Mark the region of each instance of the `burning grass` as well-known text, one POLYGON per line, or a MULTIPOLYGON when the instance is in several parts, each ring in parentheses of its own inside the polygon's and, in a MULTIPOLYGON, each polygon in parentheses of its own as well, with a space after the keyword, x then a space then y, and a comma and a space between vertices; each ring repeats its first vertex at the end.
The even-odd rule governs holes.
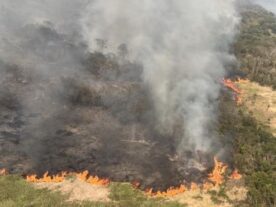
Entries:
MULTIPOLYGON (((213 171, 209 174, 208 181, 207 181, 201 185, 195 184, 197 183, 192 182, 190 186, 186 186, 182 184, 178 187, 171 187, 164 191, 158 191, 154 192, 152 188, 146 190, 144 194, 153 197, 172 197, 186 192, 187 191, 193 191, 199 189, 205 190, 209 190, 219 186, 223 184, 226 180, 226 170, 228 166, 222 162, 218 161, 218 159, 214 157, 214 167, 213 171)), ((75 176, 80 180, 88 183, 92 185, 106 186, 110 184, 110 180, 106 179, 102 179, 96 176, 91 176, 88 171, 84 171, 80 173, 74 173, 62 172, 56 175, 50 176, 47 171, 40 179, 37 175, 28 175, 26 178, 27 181, 33 183, 57 183, 62 182, 69 176, 75 176)), ((239 174, 237 170, 234 170, 231 176, 228 177, 228 179, 237 180, 241 179, 242 176, 239 174)), ((137 181, 131 184, 137 189, 140 185, 137 181)))
POLYGON ((115 201, 120 203, 120 206, 130 207, 131 206, 137 207, 142 206, 150 206, 171 207, 184 207, 188 205, 184 204, 181 204, 175 201, 169 201, 162 198, 154 198, 146 196, 143 192, 138 189, 133 188, 132 184, 126 183, 113 183, 110 185, 111 193, 110 198, 115 201))
POLYGON ((44 189, 38 189, 36 188, 25 180, 18 176, 10 175, 5 176, 0 176, 0 207, 8 207, 6 206, 15 207, 22 206, 45 207, 53 206, 64 207, 130 207, 149 206, 172 207, 185 207, 186 205, 182 204, 172 201, 166 201, 163 199, 158 199, 150 198, 146 196, 140 191, 138 189, 134 189, 130 184, 118 183, 113 183, 109 186, 110 190, 110 201, 105 202, 87 201, 69 201, 70 195, 68 192, 65 194, 59 192, 59 189, 52 191, 44 189))
MULTIPOLYGON (((41 185, 48 188, 48 184, 61 183, 55 186, 60 190, 63 189, 62 187, 68 179, 67 178, 73 177, 88 184, 101 186, 104 187, 109 187, 111 192, 109 197, 113 201, 121 203, 119 206, 138 206, 137 204, 143 203, 150 206, 184 206, 174 202, 163 203, 162 199, 166 198, 166 199, 174 197, 178 195, 188 193, 200 191, 205 191, 214 190, 224 183, 225 183, 226 179, 237 180, 241 178, 241 175, 235 170, 231 176, 227 178, 225 174, 226 172, 227 166, 215 158, 214 163, 215 165, 213 171, 209 174, 208 181, 202 185, 200 185, 193 183, 188 187, 183 184, 178 187, 172 187, 165 191, 161 191, 153 192, 153 189, 149 189, 144 192, 138 189, 140 183, 136 182, 132 184, 122 183, 112 183, 107 179, 101 179, 96 176, 90 176, 88 170, 80 173, 73 173, 63 172, 59 174, 51 176, 47 172, 40 178, 36 175, 30 175, 25 178, 28 183, 35 183, 39 184, 43 183, 47 184, 47 185, 41 185)), ((14 176, 7 175, 7 171, 3 169, 4 170, 0 170, 1 174, 1 178, 3 182, 14 176)), ((68 197, 62 196, 60 202, 68 199, 68 197)), ((23 183, 26 188, 27 184, 21 180, 20 180, 21 185, 23 183)), ((52 202, 56 202, 54 197, 52 202)), ((17 176, 15 180, 19 180, 17 176)), ((77 205, 76 203, 71 205, 77 205)))
POLYGON ((224 79, 223 82, 224 86, 231 90, 232 92, 233 90, 234 96, 233 94, 236 103, 237 105, 241 105, 242 101, 242 95, 241 97, 242 91, 239 87, 238 87, 236 83, 230 79, 224 79))
MULTIPOLYGON (((224 183, 225 183, 226 179, 226 170, 228 166, 222 162, 221 162, 216 158, 214 158, 214 167, 213 171, 209 174, 208 179, 208 181, 207 181, 201 185, 199 185, 195 183, 190 183, 192 184, 188 187, 184 185, 183 184, 178 187, 172 187, 168 189, 165 191, 161 191, 153 192, 153 188, 146 190, 146 194, 150 196, 159 197, 170 197, 175 196, 179 194, 185 193, 187 191, 192 191, 200 189, 203 190, 209 190, 218 187, 224 183)), ((228 177, 228 179, 237 180, 241 179, 242 177, 238 172, 237 170, 234 170, 230 177, 228 177)))
POLYGON ((81 203, 73 202, 67 202, 68 195, 64 195, 58 192, 54 192, 44 189, 35 189, 28 183, 20 177, 12 175, 6 176, 0 176, 0 207, 17 207, 22 206, 45 207, 51 206, 68 207, 91 207, 107 206, 103 204, 98 202, 85 202, 81 203))
MULTIPOLYGON (((184 151, 185 156, 177 156, 177 146, 184 136, 181 124, 175 123, 172 132, 160 132, 155 126, 155 114, 147 89, 138 81, 107 81, 100 77, 92 83, 88 80, 95 78, 91 76, 84 80, 72 79, 68 77, 63 79, 58 84, 54 78, 53 83, 62 88, 66 89, 51 113, 44 113, 46 108, 35 108, 36 113, 25 114, 18 111, 9 114, 6 109, 1 110, 3 125, 1 129, 4 139, 0 139, 2 146, 1 167, 5 167, 14 173, 27 174, 34 171, 40 175, 28 175, 27 180, 31 182, 62 182, 68 172, 63 173, 62 170, 73 171, 77 172, 86 170, 101 177, 109 177, 112 181, 125 182, 130 182, 134 180, 139 180, 143 189, 153 186, 152 193, 159 189, 161 194, 173 195, 178 192, 182 192, 190 188, 197 188, 196 183, 203 183, 212 164, 212 157, 216 152, 205 153, 200 151, 195 152, 192 147, 184 151), (185 182, 185 186, 176 186, 185 182), (50 172, 40 177, 46 171, 50 172), (186 184, 194 182, 192 186, 186 184), (62 173, 56 175, 57 171, 62 173)), ((98 183, 101 185, 109 182, 96 176, 88 176, 87 172, 82 172, 85 181, 93 184, 98 183)), ((32 89, 34 83, 30 83, 21 87, 15 83, 13 83, 15 89, 10 96, 14 96, 18 93, 17 88, 22 88, 22 94, 32 89)), ((43 102, 43 97, 38 97, 38 103, 31 103, 36 106, 43 102)), ((216 141, 214 148, 219 148, 221 143, 216 141)), ((40 84, 47 88, 48 81, 40 84)), ((202 185, 209 187, 213 183, 202 185)), ((178 117, 176 122, 182 122, 178 117)), ((59 96, 60 91, 55 95, 59 96)))
POLYGON ((95 185, 105 186, 109 184, 109 180, 107 179, 102 179, 97 176, 90 176, 88 171, 87 170, 80 173, 76 173, 62 172, 56 175, 51 176, 50 177, 48 172, 44 173, 43 177, 42 178, 38 178, 38 176, 34 174, 35 175, 30 175, 26 176, 26 180, 29 182, 37 183, 44 182, 48 183, 50 182, 54 183, 63 182, 67 176, 75 176, 79 179, 90 184, 95 185))

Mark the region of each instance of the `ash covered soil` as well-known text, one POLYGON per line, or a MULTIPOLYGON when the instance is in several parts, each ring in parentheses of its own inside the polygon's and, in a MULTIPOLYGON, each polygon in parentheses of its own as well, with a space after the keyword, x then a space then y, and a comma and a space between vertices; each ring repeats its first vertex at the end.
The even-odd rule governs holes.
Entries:
POLYGON ((159 132, 156 122, 152 98, 148 93, 149 88, 142 80, 143 67, 137 63, 126 60, 124 46, 119 47, 119 55, 104 55, 100 53, 88 53, 85 44, 73 44, 48 25, 32 25, 23 31, 32 29, 39 33, 39 38, 28 33, 21 43, 20 48, 30 48, 30 44, 33 44, 32 52, 24 51, 22 55, 17 52, 12 60, 1 58, 0 64, 0 168, 7 168, 12 173, 26 174, 35 173, 41 175, 48 170, 51 175, 63 171, 79 171, 88 170, 92 174, 108 178, 114 181, 139 181, 145 189, 149 186, 160 189, 165 189, 170 186, 175 186, 182 182, 201 182, 206 178, 213 165, 213 153, 207 154, 187 150, 181 158, 177 155, 177 146, 183 134, 181 119, 176 120, 173 132, 159 132), (66 64, 60 62, 60 56, 66 57, 66 64), (70 59, 74 59, 74 63, 78 62, 78 65, 71 65, 70 59), (40 51, 43 47, 43 54, 34 53, 33 51, 40 51), (43 66, 35 64, 37 59, 39 64, 46 62, 43 66), (69 69, 60 66, 70 65, 69 69), (44 68, 50 67, 50 71, 44 68))

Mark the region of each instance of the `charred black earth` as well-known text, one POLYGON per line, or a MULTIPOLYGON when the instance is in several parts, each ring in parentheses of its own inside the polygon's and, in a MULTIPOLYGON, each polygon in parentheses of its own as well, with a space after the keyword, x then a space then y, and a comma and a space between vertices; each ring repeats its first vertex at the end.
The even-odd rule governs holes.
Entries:
MULTIPOLYGON (((39 41, 34 37, 28 37, 30 42, 38 42, 38 49, 42 47, 47 50, 47 44, 50 40, 59 46, 55 48, 56 54, 38 54, 43 61, 57 64, 44 74, 36 67, 21 61, 10 62, 3 59, 0 62, 0 168, 7 168, 12 173, 26 174, 33 173, 42 174, 47 171, 52 174, 64 171, 75 171, 89 170, 91 174, 109 178, 115 181, 140 181, 143 187, 149 186, 160 189, 178 185, 182 182, 200 182, 204 180, 212 167, 214 154, 204 154, 200 152, 186 151, 183 157, 177 156, 177 144, 183 135, 181 125, 176 120, 174 132, 168 133, 164 132, 160 133, 155 124, 156 116, 148 89, 141 79, 143 69, 141 65, 126 60, 124 56, 125 48, 123 44, 119 49, 119 55, 104 55, 100 53, 86 53, 86 47, 82 44, 75 45, 67 42, 51 28, 43 27, 36 28, 30 27, 41 33, 39 41), (78 63, 72 70, 56 72, 59 68, 59 53, 62 48, 68 57, 78 63)), ((21 44, 29 44, 28 41, 21 44)))

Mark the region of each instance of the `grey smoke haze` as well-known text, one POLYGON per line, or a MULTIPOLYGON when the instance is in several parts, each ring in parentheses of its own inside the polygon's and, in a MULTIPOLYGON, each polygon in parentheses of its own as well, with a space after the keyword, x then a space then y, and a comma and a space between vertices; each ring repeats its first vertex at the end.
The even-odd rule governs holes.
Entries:
MULTIPOLYGON (((114 111, 126 120, 133 120, 135 116, 122 111, 122 109, 129 110, 125 103, 130 102, 136 104, 137 98, 147 99, 147 93, 142 90, 147 87, 154 105, 155 113, 145 111, 146 116, 157 114, 155 128, 163 135, 157 134, 162 138, 173 137, 176 124, 182 131, 183 136, 178 147, 178 153, 197 150, 206 151, 210 150, 217 137, 213 129, 216 125, 218 99, 221 86, 220 82, 225 75, 225 65, 232 63, 235 59, 233 55, 229 53, 229 48, 234 38, 236 26, 239 22, 239 17, 235 10, 235 0, 158 0, 144 0, 140 1, 128 0, 95 0, 91 1, 73 0, 15 0, 11 1, 0 0, 0 83, 9 80, 10 74, 6 72, 6 64, 17 65, 22 71, 23 77, 16 80, 16 84, 6 84, 12 95, 16 94, 25 114, 28 119, 22 131, 27 138, 21 142, 35 159, 41 154, 47 158, 49 151, 45 150, 44 142, 60 139, 60 135, 54 134, 65 126, 67 121, 55 119, 57 114, 72 120, 79 120, 72 115, 78 115, 77 106, 74 112, 59 98, 69 90, 62 83, 63 78, 73 78, 79 85, 83 84, 93 91, 105 93, 100 95, 101 101, 105 102, 102 108, 114 111), (130 72, 121 76, 117 81, 112 69, 102 76, 108 76, 109 80, 116 80, 115 84, 108 82, 97 80, 96 75, 87 74, 83 69, 82 60, 88 53, 100 50, 112 57, 118 53, 118 47, 125 48, 121 46, 126 43, 128 52, 121 62, 130 72), (138 63, 143 66, 143 84, 136 89, 137 81, 141 72, 133 71, 136 67, 130 66, 128 61, 138 63), (106 48, 99 48, 96 39, 102 39, 107 41, 106 48), (119 83, 123 78, 127 79, 124 87, 119 83), (123 100, 118 100, 121 94, 123 100)), ((123 160, 117 150, 112 151, 114 144, 120 146, 120 136, 113 132, 122 132, 120 122, 112 116, 108 110, 100 113, 96 108, 93 115, 99 113, 100 121, 86 126, 89 136, 107 140, 108 145, 104 145, 108 152, 104 151, 95 157, 102 155, 108 161, 115 156, 119 157, 117 161, 123 160), (116 138, 109 143, 110 134, 116 138), (106 121, 108 126, 102 126, 106 121)), ((147 123, 133 123, 132 137, 148 138, 150 146, 154 132, 141 125, 147 123)), ((127 128, 122 135, 128 136, 130 126, 123 126, 127 128)), ((57 161, 52 161, 50 157, 50 164, 57 162, 57 166, 63 166, 57 161)), ((78 138, 74 140, 72 146, 77 142, 80 135, 73 135, 78 138)), ((82 108, 84 116, 87 109, 82 108)), ((151 148, 148 152, 155 152, 151 148)))
MULTIPOLYGON (((77 20, 83 5, 84 4, 77 0, 68 2, 63 0, 57 1, 51 1, 53 0, 45 1, 41 0, 37 1, 34 0, 24 1, 17 0, 11 1, 0 0, 0 10, 1 8, 0 19, 1 45, 0 50, 2 59, 13 62, 30 59, 28 62, 40 61, 49 56, 56 56, 49 53, 54 52, 59 48, 53 44, 57 39, 58 33, 62 35, 69 35, 73 36, 76 35, 79 28, 77 20), (39 26, 51 28, 50 34, 43 37, 41 37, 44 33, 36 28, 41 27, 39 26), (20 58, 15 58, 16 54, 20 58), (55 32, 57 36, 53 36, 55 32), (32 60, 30 56, 34 57, 32 60)), ((45 70, 50 69, 52 67, 45 67, 45 70)), ((59 61, 57 57, 55 61, 59 61)), ((61 52, 61 48, 58 52, 61 52)), ((46 59, 45 62, 47 64, 46 59)))
POLYGON ((235 8, 235 0, 184 0, 161 1, 149 0, 136 1, 122 0, 113 1, 109 0, 94 0, 85 10, 81 19, 84 38, 88 42, 91 52, 98 49, 95 39, 103 39, 107 41, 107 47, 106 52, 114 51, 117 46, 124 43, 128 46, 129 58, 133 59, 142 63, 144 68, 143 78, 150 89, 158 116, 158 128, 168 133, 173 130, 173 125, 178 121, 184 128, 184 136, 179 148, 180 152, 185 148, 190 148, 194 146, 196 150, 207 151, 216 135, 212 131, 213 125, 216 121, 217 101, 220 89, 220 82, 225 74, 225 65, 235 60, 233 55, 229 54, 229 47, 233 40, 235 33, 235 28, 239 21, 235 8))

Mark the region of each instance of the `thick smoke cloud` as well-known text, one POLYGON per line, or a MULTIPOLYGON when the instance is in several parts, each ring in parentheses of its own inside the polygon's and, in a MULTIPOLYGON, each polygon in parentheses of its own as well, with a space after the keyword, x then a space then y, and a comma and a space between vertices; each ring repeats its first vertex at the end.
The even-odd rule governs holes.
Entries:
MULTIPOLYGON (((0 0, 0 6, 1 10, 0 17, 0 60, 2 64, 0 70, 2 79, 8 78, 13 69, 18 71, 14 73, 20 73, 21 77, 16 79, 16 81, 22 83, 21 91, 15 91, 16 95, 25 112, 30 114, 40 111, 51 114, 59 110, 61 105, 57 104, 59 97, 56 93, 61 86, 60 82, 62 77, 69 77, 74 75, 79 72, 81 57, 85 54, 79 43, 81 40, 78 31, 80 28, 77 19, 79 18, 81 9, 86 5, 80 1, 45 1, 41 0, 19 1, 21 0, 10 1, 0 0), (23 86, 31 87, 25 91, 23 86), (7 68, 5 65, 9 65, 12 69, 7 68)), ((12 90, 13 83, 10 81, 11 86, 8 90, 12 90)))
POLYGON ((126 44, 129 52, 129 58, 141 62, 144 68, 143 78, 150 90, 155 106, 158 122, 157 128, 165 133, 171 133, 176 123, 183 126, 184 135, 179 147, 179 152, 192 146, 197 150, 208 151, 216 136, 211 129, 216 121, 217 101, 220 90, 220 82, 225 74, 225 66, 235 59, 229 52, 229 47, 235 35, 235 28, 239 21, 235 8, 235 0, 200 0, 196 1, 192 0, 183 1, 179 0, 168 1, 164 0, 157 1, 151 0, 136 1, 122 0, 115 1, 103 0, 94 0, 86 9, 81 19, 84 38, 89 44, 90 50, 94 51, 99 49, 96 39, 103 39, 107 47, 106 52, 114 51, 119 44, 126 44))
MULTIPOLYGON (((0 17, 1 24, 0 28, 1 36, 1 45, 0 50, 1 54, 1 58, 8 62, 17 63, 15 62, 28 59, 30 61, 24 61, 29 63, 37 61, 38 62, 48 58, 48 60, 43 61, 48 66, 49 56, 56 57, 54 56, 62 54, 51 54, 51 52, 55 52, 58 47, 54 43, 59 38, 60 42, 66 38, 57 36, 60 34, 70 36, 70 38, 77 36, 77 32, 79 29, 78 23, 76 20, 80 16, 80 12, 84 4, 77 0, 68 2, 63 0, 57 1, 45 1, 41 0, 37 1, 33 0, 27 1, 20 1, 18 0, 10 1, 0 0, 0 6, 1 10, 0 17), (44 27, 44 31, 40 30, 37 28, 41 28, 44 27), (49 31, 45 31, 48 27, 49 31)), ((45 67, 44 71, 50 71, 46 69, 54 68, 52 67, 45 67)), ((55 61, 62 58, 59 56, 55 61)), ((57 52, 61 52, 62 48, 57 52)))
POLYGON ((0 0, 0 85, 1 89, 0 91, 1 143, 0 153, 3 158, 0 162, 7 167, 11 166, 17 170, 16 162, 23 162, 19 159, 24 159, 25 165, 24 167, 28 168, 28 158, 21 156, 20 153, 27 153, 33 162, 40 162, 45 150, 44 141, 53 137, 51 134, 55 129, 48 123, 50 119, 55 119, 55 115, 66 113, 66 105, 61 98, 64 93, 62 79, 76 76, 76 72, 79 76, 83 75, 79 72, 81 65, 81 61, 80 57, 85 54, 79 43, 80 39, 78 33, 79 25, 77 20, 84 5, 81 1, 45 1, 41 0, 37 1, 33 0, 23 1, 18 0, 10 1, 0 0), (16 146, 13 148, 9 143, 10 137, 14 137, 16 146), (8 160, 7 164, 2 160, 8 160), (10 105, 15 106, 10 108, 10 105))
POLYGON ((220 150, 216 131, 217 123, 218 99, 221 88, 221 81, 225 74, 225 67, 236 59, 229 52, 235 33, 235 28, 239 21, 234 0, 161 0, 157 1, 149 0, 136 1, 132 0, 71 0, 0 0, 0 166, 18 173, 72 171, 88 170, 98 175, 121 181, 141 180, 148 186, 166 187, 178 184, 184 180, 187 182, 203 180, 212 164, 213 155, 220 150))

